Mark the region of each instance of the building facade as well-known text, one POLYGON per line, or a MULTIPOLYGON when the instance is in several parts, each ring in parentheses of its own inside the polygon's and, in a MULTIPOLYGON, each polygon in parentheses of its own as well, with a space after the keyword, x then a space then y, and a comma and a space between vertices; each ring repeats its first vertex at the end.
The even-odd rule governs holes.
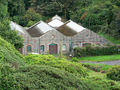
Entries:
POLYGON ((11 21, 10 25, 12 30, 17 30, 20 36, 21 35, 23 37, 24 41, 24 47, 21 49, 20 50, 23 55, 25 55, 29 53, 46 54, 46 53, 55 54, 59 54, 61 51, 64 54, 68 54, 72 52, 72 50, 76 47, 83 47, 88 44, 103 45, 107 45, 105 44, 111 43, 109 41, 102 37, 98 35, 94 32, 88 29, 83 27, 80 25, 76 23, 71 20, 64 22, 62 22, 62 18, 57 15, 53 17, 50 22, 47 23, 43 21, 41 21, 26 29, 23 27, 11 21))

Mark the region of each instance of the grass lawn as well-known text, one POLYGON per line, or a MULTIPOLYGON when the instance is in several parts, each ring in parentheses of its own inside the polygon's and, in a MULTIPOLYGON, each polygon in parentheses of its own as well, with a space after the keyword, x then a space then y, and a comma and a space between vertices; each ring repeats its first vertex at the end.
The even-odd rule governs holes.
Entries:
POLYGON ((114 60, 120 60, 120 55, 108 55, 104 56, 95 56, 83 57, 79 58, 79 61, 98 61, 96 62, 105 61, 114 61, 112 60, 116 61, 114 60))

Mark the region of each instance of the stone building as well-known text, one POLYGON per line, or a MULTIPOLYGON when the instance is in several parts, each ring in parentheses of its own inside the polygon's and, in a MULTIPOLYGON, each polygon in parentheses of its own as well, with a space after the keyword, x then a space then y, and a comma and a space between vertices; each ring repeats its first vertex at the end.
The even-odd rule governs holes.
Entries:
POLYGON ((24 39, 24 47, 21 49, 20 50, 23 55, 25 55, 29 53, 35 53, 44 54, 48 53, 53 54, 57 54, 61 52, 65 53, 63 54, 68 54, 72 52, 73 48, 78 47, 83 47, 88 44, 101 45, 105 45, 111 42, 102 37, 98 35, 94 32, 86 28, 85 28, 71 20, 64 22, 63 23, 62 18, 57 15, 56 15, 47 23, 43 21, 41 21, 26 29, 23 27, 11 21, 10 24, 12 30, 17 30, 20 36, 21 35, 24 39))

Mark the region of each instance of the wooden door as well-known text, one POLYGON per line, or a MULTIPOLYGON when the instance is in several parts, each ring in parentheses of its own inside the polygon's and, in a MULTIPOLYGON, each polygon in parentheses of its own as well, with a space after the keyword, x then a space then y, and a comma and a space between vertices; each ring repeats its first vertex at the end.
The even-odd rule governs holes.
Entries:
POLYGON ((57 54, 57 44, 50 44, 49 47, 49 53, 52 54, 57 54))

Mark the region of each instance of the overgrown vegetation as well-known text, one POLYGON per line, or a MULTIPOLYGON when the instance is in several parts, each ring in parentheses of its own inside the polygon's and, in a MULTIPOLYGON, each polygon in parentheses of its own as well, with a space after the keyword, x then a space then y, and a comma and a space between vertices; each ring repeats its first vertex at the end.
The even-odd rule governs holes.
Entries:
POLYGON ((107 73, 109 69, 110 69, 114 66, 102 64, 96 64, 84 63, 83 66, 87 68, 96 72, 107 73))
POLYGON ((99 46, 86 46, 88 47, 79 48, 75 48, 74 51, 74 55, 75 57, 79 57, 92 56, 97 56, 108 55, 119 54, 120 53, 119 49, 120 47, 118 46, 103 46, 105 47, 99 46))
POLYGON ((48 65, 52 67, 59 68, 59 69, 67 71, 76 75, 79 75, 79 77, 86 77, 87 75, 86 69, 79 63, 71 62, 70 62, 63 58, 61 59, 62 58, 57 58, 51 55, 34 55, 30 54, 26 56, 25 57, 26 62, 25 60, 25 62, 30 65, 36 65, 34 64, 41 65, 48 65))
POLYGON ((16 49, 22 48, 23 44, 23 40, 21 36, 19 36, 17 32, 13 30, 10 29, 9 23, 10 21, 9 20, 8 5, 8 0, 0 0, 0 36, 6 40, 10 43, 14 45, 16 49))
POLYGON ((18 65, 16 64, 23 64, 24 63, 24 59, 22 55, 14 48, 14 46, 9 43, 1 38, 0 39, 0 62, 3 63, 11 63, 16 66, 18 65))
POLYGON ((118 65, 115 66, 108 71, 107 76, 109 78, 113 80, 120 81, 120 66, 116 66, 118 65))

